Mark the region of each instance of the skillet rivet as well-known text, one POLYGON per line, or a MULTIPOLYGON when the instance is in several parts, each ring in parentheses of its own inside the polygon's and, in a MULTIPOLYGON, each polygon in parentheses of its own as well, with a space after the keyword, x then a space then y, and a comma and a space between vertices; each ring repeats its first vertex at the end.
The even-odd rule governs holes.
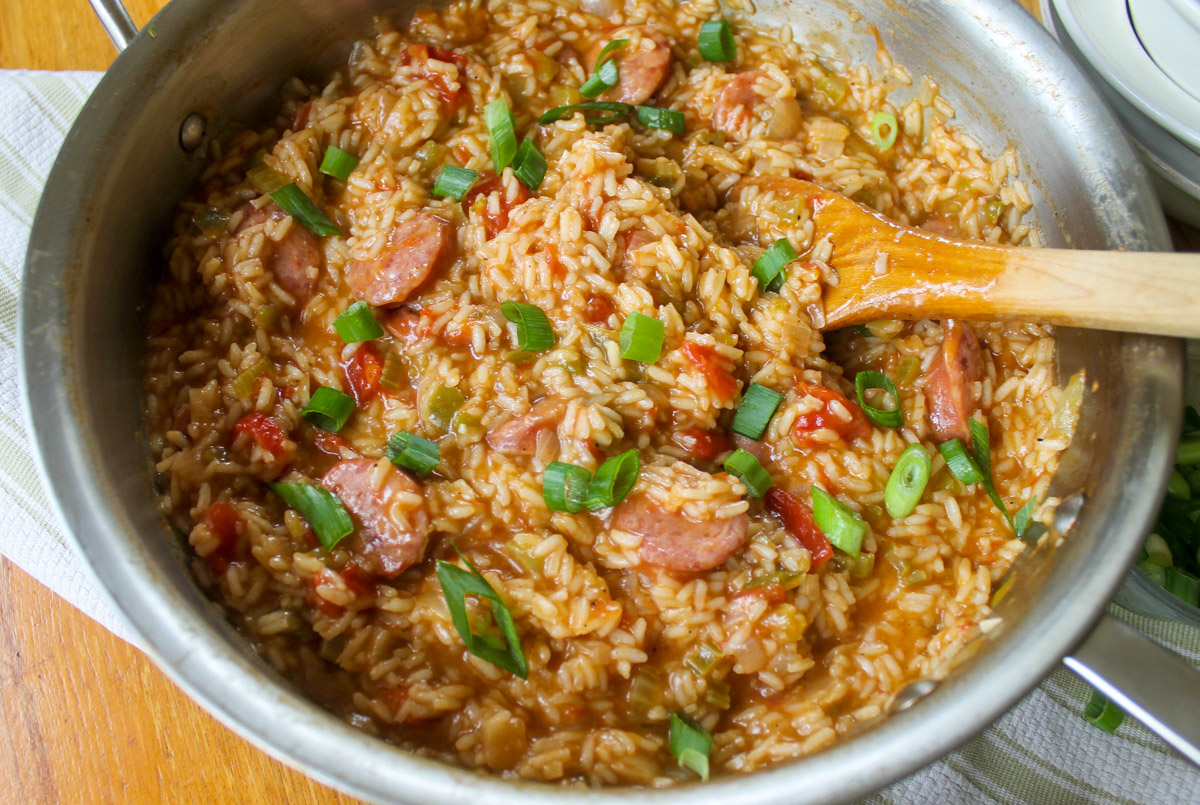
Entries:
POLYGON ((206 131, 206 121, 200 114, 194 113, 187 116, 181 124, 179 137, 180 145, 184 150, 190 152, 196 150, 203 142, 206 131))

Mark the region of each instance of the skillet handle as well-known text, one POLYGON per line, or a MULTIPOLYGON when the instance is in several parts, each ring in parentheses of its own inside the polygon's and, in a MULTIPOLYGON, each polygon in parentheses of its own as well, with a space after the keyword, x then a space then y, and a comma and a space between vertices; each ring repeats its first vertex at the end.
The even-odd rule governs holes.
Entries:
POLYGON ((123 4, 120 0, 89 0, 94 12, 118 51, 123 52, 137 34, 138 29, 123 4))
POLYGON ((1104 615, 1081 645, 1063 661, 1065 665, 1130 715, 1135 718, 1194 763, 1200 766, 1200 674, 1177 654, 1159 645, 1140 632, 1109 615, 1104 615))

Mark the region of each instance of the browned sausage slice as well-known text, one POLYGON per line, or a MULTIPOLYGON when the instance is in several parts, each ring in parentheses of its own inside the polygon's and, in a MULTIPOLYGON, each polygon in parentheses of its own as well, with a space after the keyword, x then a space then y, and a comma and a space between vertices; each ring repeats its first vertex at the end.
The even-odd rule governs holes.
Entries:
POLYGON ((337 495, 355 520, 356 530, 343 543, 368 571, 389 578, 397 576, 420 560, 429 537, 430 523, 421 488, 407 475, 389 462, 359 458, 341 461, 329 470, 321 480, 321 486, 337 495))
POLYGON ((558 397, 548 397, 534 404, 528 413, 515 417, 487 434, 485 439, 493 449, 503 454, 513 456, 528 456, 536 454, 539 438, 544 431, 555 429, 567 405, 566 401, 558 397))
POLYGON ((656 31, 646 26, 630 26, 613 31, 609 38, 600 43, 592 57, 593 66, 604 44, 617 39, 631 39, 629 45, 613 53, 612 58, 618 69, 618 83, 601 96, 601 100, 638 104, 644 103, 655 93, 667 75, 671 59, 670 45, 666 38, 656 31))
POLYGON ((977 404, 974 383, 981 379, 983 371, 983 355, 978 341, 971 328, 954 320, 944 320, 943 325, 944 339, 942 347, 930 367, 925 384, 925 393, 928 418, 935 437, 943 441, 958 438, 970 443, 969 419, 977 404))
POLYGON ((744 512, 731 518, 697 522, 687 518, 682 512, 670 512, 645 495, 632 495, 613 509, 612 527, 643 537, 638 549, 639 557, 648 564, 669 570, 683 572, 693 572, 711 569, 724 563, 742 547, 747 535, 749 520, 744 512))
POLYGON ((451 223, 431 213, 420 213, 414 217, 394 226, 388 238, 388 242, 377 257, 364 261, 352 261, 348 268, 346 280, 356 297, 375 307, 391 307, 402 303, 437 270, 447 263, 454 253, 455 237, 454 228, 451 223))
POLYGON ((712 122, 715 129, 733 137, 738 137, 747 120, 754 112, 754 108, 763 103, 763 98, 753 89, 760 77, 766 75, 764 70, 752 70, 735 75, 718 93, 712 112, 712 122))
MULTIPOLYGON (((317 285, 318 272, 323 260, 319 241, 312 233, 294 220, 283 239, 278 242, 267 239, 268 252, 263 257, 264 266, 271 272, 279 286, 302 306, 310 299, 317 285)), ((239 233, 251 227, 263 224, 270 220, 279 220, 288 216, 283 210, 272 204, 258 210, 248 203, 241 208, 244 215, 235 232, 239 233)))

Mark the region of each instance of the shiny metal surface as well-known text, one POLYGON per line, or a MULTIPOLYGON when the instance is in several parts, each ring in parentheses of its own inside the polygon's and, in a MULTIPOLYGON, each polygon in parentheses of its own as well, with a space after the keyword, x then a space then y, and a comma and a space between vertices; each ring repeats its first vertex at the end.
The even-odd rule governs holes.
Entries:
MULTIPOLYGON (((68 137, 46 188, 32 234, 21 311, 22 357, 27 406, 45 478, 64 519, 97 578, 168 675, 217 717, 270 754, 337 788, 374 801, 502 803, 519 796, 526 801, 813 803, 850 799, 897 779, 958 745, 1012 706, 1085 637, 1136 555, 1165 484, 1181 409, 1182 350, 1177 340, 1063 330, 1060 359, 1063 378, 1083 367, 1090 382, 1077 437, 1062 461, 1052 494, 1086 496, 1070 535, 1057 544, 1054 535, 1020 558, 988 634, 963 653, 960 666, 939 684, 913 688, 914 705, 814 756, 764 772, 666 791, 583 791, 505 782, 408 755, 348 726, 304 699, 257 657, 198 590, 184 567, 185 547, 157 513, 141 410, 142 315, 147 289, 157 276, 170 214, 202 164, 180 147, 180 123, 193 112, 206 116, 210 137, 276 103, 276 91, 292 73, 316 79, 363 33, 373 12, 402 17, 414 6, 389 0, 175 0, 154 19, 156 38, 137 38, 101 82, 68 137)), ((1143 170, 1090 86, 1034 19, 1008 0, 933 0, 915 5, 884 0, 808 3, 764 0, 758 14, 769 23, 787 22, 824 57, 871 63, 876 45, 864 23, 875 22, 897 62, 937 78, 965 128, 993 154, 1014 142, 1023 155, 1039 222, 1048 245, 1094 248, 1166 249, 1170 241, 1143 170), (849 23, 849 8, 861 10, 865 22, 849 23)))
POLYGON ((139 31, 120 0, 88 0, 99 20, 118 51, 124 51, 139 31))

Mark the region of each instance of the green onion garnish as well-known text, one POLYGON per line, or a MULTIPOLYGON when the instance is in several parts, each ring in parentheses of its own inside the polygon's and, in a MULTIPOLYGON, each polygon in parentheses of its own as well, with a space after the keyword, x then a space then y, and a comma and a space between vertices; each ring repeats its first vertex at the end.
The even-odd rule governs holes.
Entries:
POLYGON ((555 337, 550 322, 542 310, 531 304, 506 301, 501 303, 501 311, 505 318, 516 325, 518 348, 526 354, 546 351, 555 345, 555 337))
POLYGON ((966 486, 981 482, 983 478, 978 467, 966 448, 961 439, 955 438, 938 446, 939 451, 945 460, 950 471, 954 477, 966 486))
POLYGON ((750 383, 737 410, 731 427, 734 432, 756 441, 761 439, 770 421, 783 399, 783 395, 758 383, 750 383))
POLYGON ((522 142, 512 162, 515 177, 532 190, 536 191, 540 186, 544 178, 547 168, 545 157, 531 140, 527 139, 522 142))
POLYGON ((885 489, 885 506, 890 516, 896 519, 905 518, 915 510, 926 488, 930 475, 932 461, 929 453, 920 444, 913 444, 905 449, 889 477, 885 489))
POLYGON ((695 772, 706 782, 709 777, 709 759, 714 739, 701 725, 686 715, 678 712, 672 712, 670 717, 669 736, 669 746, 680 767, 687 768, 695 772))
POLYGON ((637 121, 648 128, 661 129, 680 135, 685 134, 685 117, 681 111, 666 108, 647 106, 637 106, 636 111, 637 121))
POLYGON ((1181 440, 1177 451, 1176 463, 1185 466, 1191 466, 1200 463, 1200 435, 1191 435, 1181 440))
POLYGON ((788 264, 798 257, 790 243, 786 238, 781 238, 772 244, 760 257, 755 263, 751 271, 763 292, 770 292, 777 291, 782 285, 785 278, 783 271, 788 264))
POLYGON ((873 117, 871 123, 872 138, 877 148, 882 152, 890 150, 896 141, 898 133, 898 124, 895 116, 886 112, 878 112, 873 117))
POLYGON ((597 68, 601 65, 606 62, 607 58, 614 52, 627 46, 630 40, 627 38, 620 38, 608 42, 600 52, 597 58, 596 64, 597 68))
POLYGON ((310 231, 321 237, 334 236, 343 236, 343 232, 322 212, 297 184, 293 182, 271 193, 272 200, 283 210, 310 231))
POLYGON ((491 156, 495 172, 499 174, 512 162, 517 150, 514 119, 506 102, 502 99, 496 99, 485 106, 484 111, 485 123, 489 133, 491 148, 491 156))
POLYGON ((835 547, 852 557, 858 557, 861 551, 862 542, 866 532, 866 525, 861 517, 828 493, 814 485, 812 489, 812 501, 813 517, 818 527, 835 547))
POLYGON ((659 359, 664 341, 665 328, 663 322, 656 318, 633 312, 626 319, 619 333, 620 358, 652 364, 659 359))
POLYGON ((354 398, 336 389, 320 386, 311 396, 309 402, 300 412, 303 417, 324 430, 336 432, 342 428, 355 409, 354 398))
POLYGON ((374 316, 369 305, 364 301, 359 300, 353 303, 340 315, 334 320, 334 326, 342 340, 347 344, 374 340, 384 335, 384 330, 374 316))
POLYGON ((461 200, 477 179, 478 173, 473 170, 452 165, 446 164, 442 168, 437 177, 431 192, 434 196, 444 198, 451 198, 455 200, 461 200))
POLYGON ((414 472, 419 475, 424 475, 436 468, 440 461, 440 448, 438 444, 401 429, 391 437, 386 446, 386 454, 388 459, 397 466, 414 472))
POLYGON ((610 60, 598 66, 595 71, 580 88, 580 94, 587 99, 595 98, 618 83, 619 75, 617 65, 615 61, 610 60))
POLYGON ((451 546, 466 565, 466 569, 442 560, 436 562, 436 571, 453 624, 470 653, 523 679, 528 679, 528 668, 511 613, 507 606, 478 570, 462 554, 452 540, 451 546), (490 635, 477 635, 472 632, 465 599, 468 594, 488 600, 492 614, 502 633, 503 639, 490 635))
POLYGON ((543 474, 543 496, 546 507, 553 511, 577 513, 583 509, 591 480, 591 476, 587 469, 576 465, 556 461, 549 464, 543 474))
POLYGON ((724 468, 727 472, 741 480, 747 487, 749 494, 753 497, 762 497, 773 485, 773 481, 769 473, 753 455, 742 449, 737 449, 724 463, 724 468))
POLYGON ((1174 566, 1165 567, 1165 578, 1163 586, 1165 590, 1189 605, 1193 607, 1200 606, 1200 579, 1184 570, 1174 566))
POLYGON ((357 157, 335 146, 328 146, 318 169, 321 173, 332 177, 344 183, 359 162, 357 157))
POLYGON ((1123 711, 1111 702, 1100 692, 1094 690, 1084 712, 1084 717, 1087 721, 1105 732, 1112 733, 1118 728, 1123 721, 1124 717, 1123 711))
POLYGON ((1168 481, 1167 490, 1167 494, 1176 498, 1185 500, 1190 499, 1192 495, 1191 488, 1187 480, 1177 468, 1172 471, 1168 481))
POLYGON ((883 373, 876 371, 863 371, 858 373, 855 379, 856 394, 860 405, 866 415, 873 423, 882 427, 898 428, 904 425, 904 416, 900 406, 900 400, 897 388, 891 380, 883 373), (865 392, 870 389, 880 389, 884 391, 894 400, 895 408, 891 410, 885 410, 873 407, 865 401, 865 392))
POLYGON ((700 28, 698 39, 699 52, 704 59, 711 62, 725 62, 732 61, 736 54, 736 46, 731 26, 724 20, 706 21, 700 28))
POLYGON ((627 116, 633 110, 633 106, 627 103, 596 101, 554 108, 547 111, 538 120, 538 125, 546 125, 571 116, 577 112, 584 112, 585 122, 589 125, 606 125, 627 116), (589 114, 589 112, 600 113, 605 114, 589 114))
POLYGON ((851 329, 857 334, 862 337, 874 337, 874 335, 866 325, 860 324, 853 325, 851 329))
POLYGON ((1015 533, 1019 537, 1025 537, 1033 512, 1036 507, 1038 502, 1036 498, 1030 498, 1022 508, 1017 513, 1013 518, 1013 525, 1015 533))
POLYGON ((600 466, 590 484, 584 504, 591 512, 617 505, 626 497, 635 484, 640 474, 640 459, 637 449, 631 449, 619 455, 608 459, 600 466))
POLYGON ((305 517, 326 552, 332 551, 339 542, 353 531, 353 522, 343 504, 335 494, 320 486, 297 483, 276 482, 268 484, 269 488, 281 497, 286 503, 305 517))

